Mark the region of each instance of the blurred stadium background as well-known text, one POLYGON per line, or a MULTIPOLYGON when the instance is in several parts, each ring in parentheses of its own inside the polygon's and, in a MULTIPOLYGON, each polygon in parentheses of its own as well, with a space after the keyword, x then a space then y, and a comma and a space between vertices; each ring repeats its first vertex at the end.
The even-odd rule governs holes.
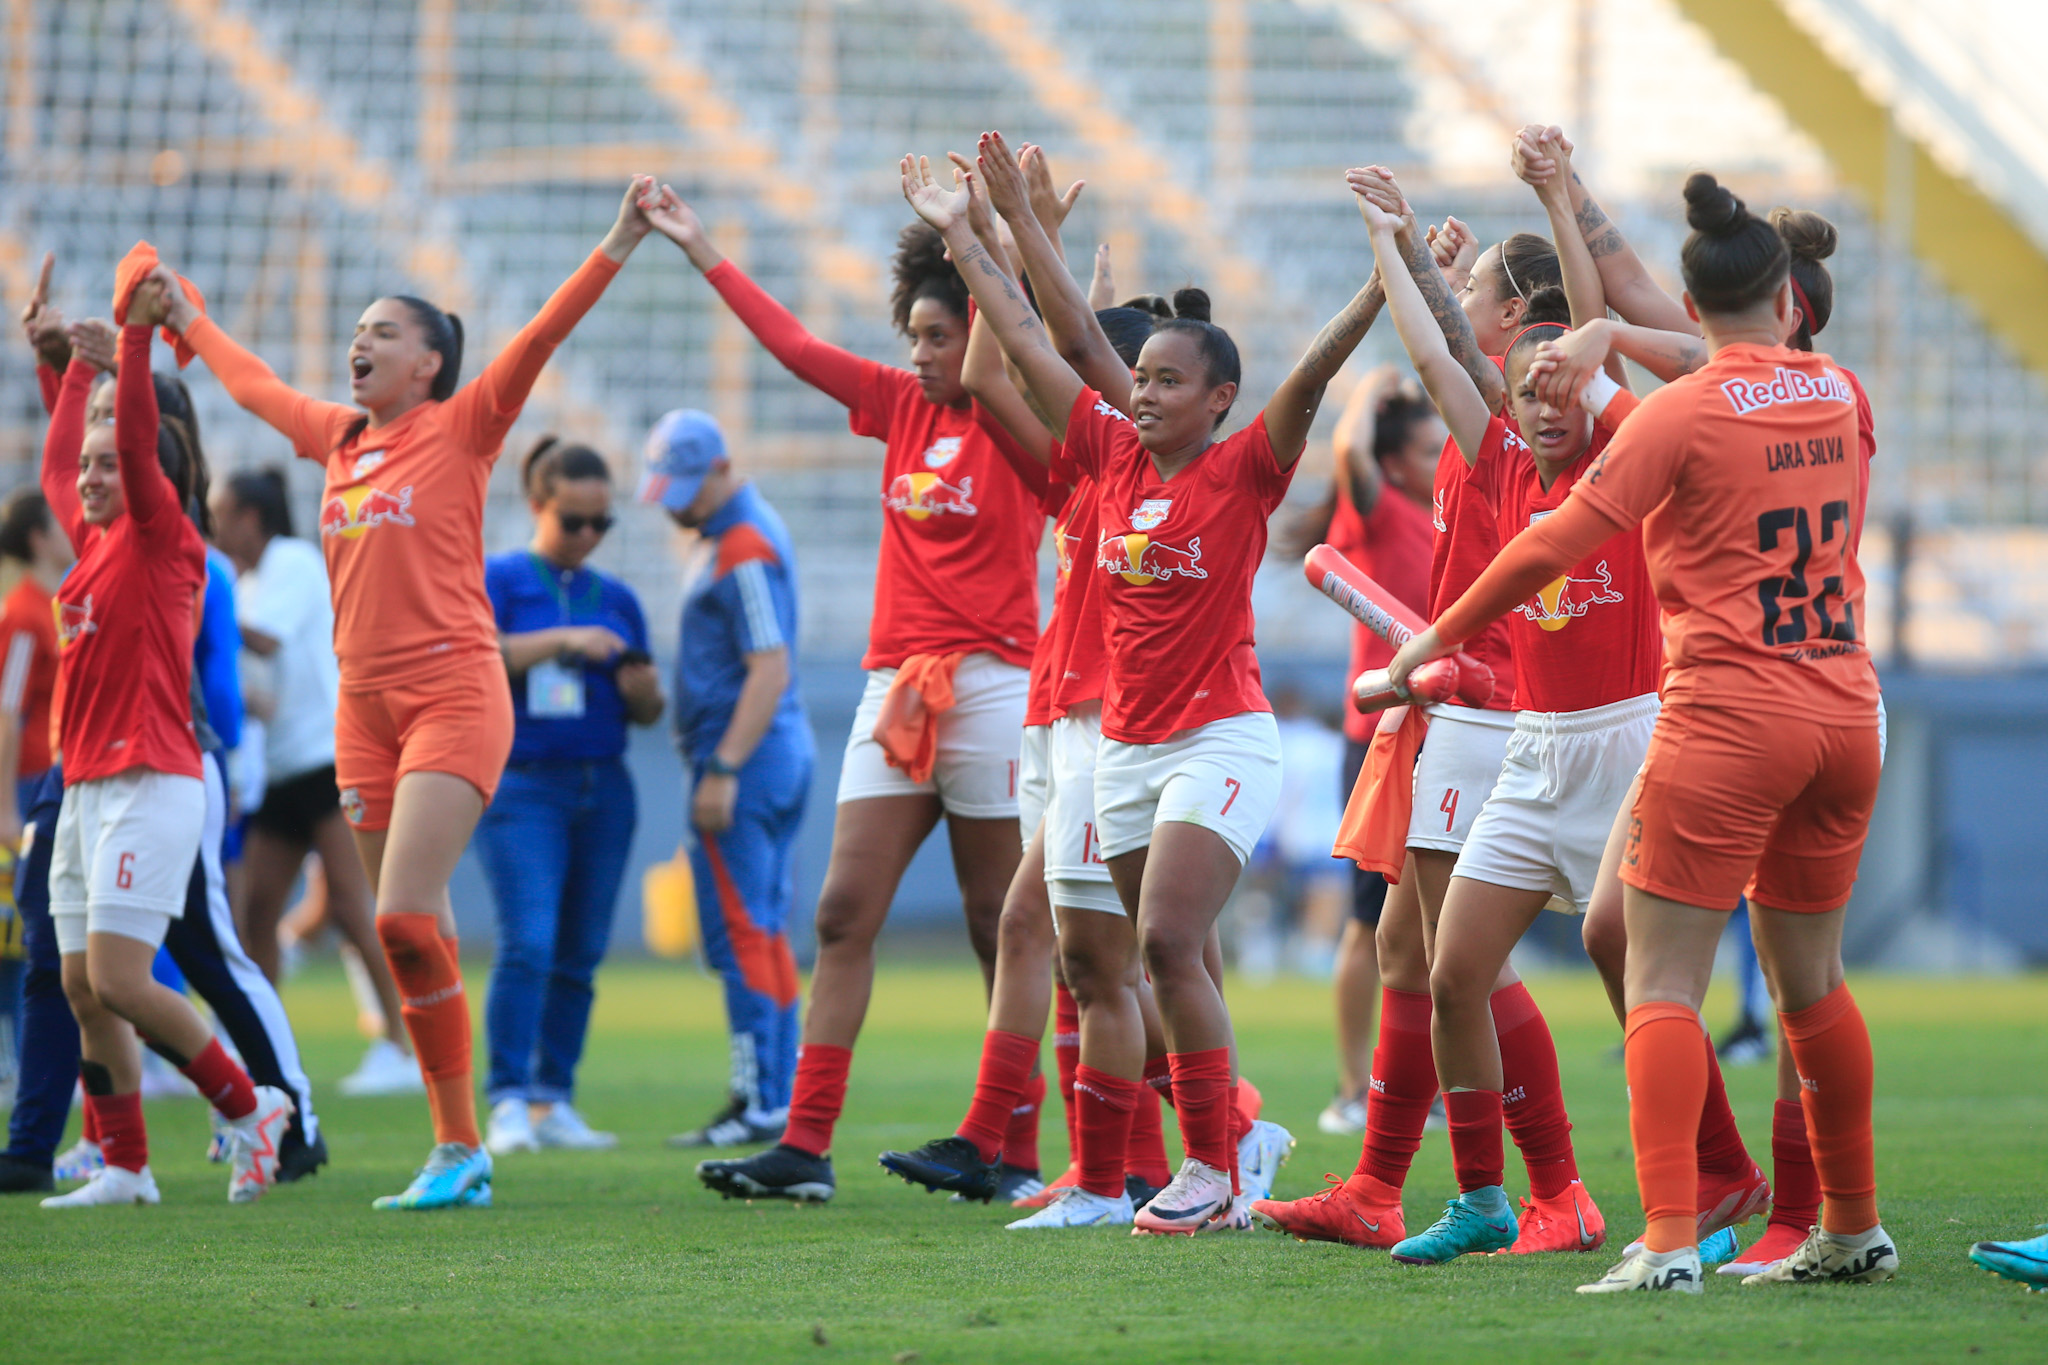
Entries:
MULTIPOLYGON (((1842 225, 1838 310, 1825 342, 1864 377, 1877 405, 1880 447, 1865 560, 1891 712, 1891 757, 1851 934, 1860 960, 1930 968, 2006 968, 2048 956, 2048 880, 2040 876, 2048 800, 2048 329, 2048 99, 2030 63, 2048 44, 2048 17, 2026 0, 1466 0, 1453 8, 1409 0, 260 0, 0 0, 0 288, 18 309, 44 249, 57 250, 56 301, 71 315, 105 311, 114 261, 143 236, 203 287, 224 324, 304 390, 340 397, 353 318, 377 294, 418 291, 465 315, 473 365, 527 318, 605 228, 629 172, 657 172, 699 206, 719 242, 821 334, 877 359, 901 354, 887 324, 885 258, 905 213, 892 169, 899 153, 963 148, 986 126, 1046 144, 1060 173, 1089 180, 1068 243, 1109 242, 1125 292, 1201 282, 1246 348, 1249 410, 1368 266, 1366 238, 1337 177, 1346 164, 1391 163, 1424 216, 1457 212, 1489 240, 1544 219, 1506 167, 1511 131, 1526 121, 1561 122, 1579 144, 1578 167, 1656 270, 1674 274, 1682 173, 1711 166, 1755 203, 1814 206, 1842 225)), ((552 429, 600 444, 630 491, 641 434, 666 407, 708 407, 797 534, 806 596, 801 665, 823 761, 805 850, 806 907, 825 858, 837 757, 857 692, 879 527, 874 448, 848 435, 839 408, 785 374, 721 308, 678 253, 656 238, 551 365, 509 451, 552 429)), ((1346 623, 1278 561, 1260 587, 1260 643, 1268 675, 1330 710, 1341 693, 1346 623)), ((642 591, 666 654, 689 554, 657 516, 633 510, 599 557, 642 591)), ((26 350, 0 346, 0 486, 31 479, 43 424, 26 350)), ((667 857, 681 831, 680 770, 662 735, 640 742, 641 865, 667 857)), ((217 467, 285 461, 285 446, 196 370, 194 388, 217 467)), ((942 923, 955 912, 944 855, 935 843, 904 886, 899 920, 942 923)), ((528 534, 507 459, 487 529, 494 551, 528 534)), ((481 882, 470 874, 456 894, 472 932, 489 934, 481 882)), ((1295 497, 1315 502, 1328 472, 1327 446, 1315 444, 1295 497)), ((317 511, 318 470, 291 471, 303 526, 317 511)), ((1382 328, 1360 361, 1394 360, 1398 343, 1382 328)))

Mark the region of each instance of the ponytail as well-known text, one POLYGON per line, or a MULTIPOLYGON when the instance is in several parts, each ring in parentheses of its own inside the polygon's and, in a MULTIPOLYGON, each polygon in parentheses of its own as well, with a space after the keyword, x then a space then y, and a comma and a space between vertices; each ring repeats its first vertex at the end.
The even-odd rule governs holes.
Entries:
POLYGON ((436 401, 447 401, 459 387, 464 345, 464 331, 459 317, 415 296, 396 295, 391 297, 406 307, 422 330, 427 347, 442 356, 442 366, 431 383, 429 397, 436 401))

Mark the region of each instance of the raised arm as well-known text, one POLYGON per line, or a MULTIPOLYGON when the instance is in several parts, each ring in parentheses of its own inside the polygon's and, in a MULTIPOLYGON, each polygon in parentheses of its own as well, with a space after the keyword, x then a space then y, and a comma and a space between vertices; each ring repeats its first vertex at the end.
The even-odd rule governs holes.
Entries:
POLYGON ((65 370, 52 409, 45 439, 39 483, 58 523, 75 549, 81 545, 85 526, 78 488, 79 462, 86 429, 86 415, 91 389, 98 370, 75 351, 65 370))
POLYGON ((793 374, 848 408, 860 406, 870 361, 816 338, 793 314, 715 248, 707 236, 698 213, 664 183, 645 210, 655 230, 676 243, 733 312, 772 356, 793 374))
POLYGON ((1536 146, 1560 168, 1533 186, 1549 219, 1559 258, 1560 271, 1574 329, 1608 314, 1600 272, 1587 246, 1577 230, 1567 186, 1571 172, 1569 144, 1560 135, 1543 137, 1536 146))
MULTIPOLYGON (((1401 219, 1383 208, 1377 197, 1360 192, 1357 200, 1371 232, 1373 247, 1397 331, 1413 365, 1469 466, 1477 462, 1493 413, 1467 369, 1453 355, 1452 348, 1402 255, 1396 236, 1401 219)), ((1464 315, 1453 307, 1461 322, 1464 315)), ((1434 275, 1433 259, 1428 268, 1434 275)))
POLYGON ((1665 383, 1703 367, 1710 355, 1703 338, 1683 333, 1663 332, 1609 319, 1597 319, 1555 341, 1543 343, 1529 365, 1539 396, 1564 408, 1576 402, 1585 385, 1608 363, 1610 356, 1622 356, 1637 362, 1665 383))
POLYGON ((1307 437, 1330 379, 1340 370, 1375 321, 1385 301, 1377 272, 1324 328, 1288 376, 1281 382, 1264 410, 1264 419, 1277 464, 1283 470, 1291 469, 1305 450, 1307 437))
POLYGON ((287 385, 263 361, 231 338, 210 316, 196 308, 177 285, 176 274, 162 264, 148 278, 167 293, 169 301, 165 324, 184 338, 237 404, 287 437, 298 457, 324 462, 343 430, 363 414, 354 407, 311 398, 287 385))
POLYGON ((1055 437, 1065 440, 1068 416, 1084 387, 1081 377, 1057 351, 1016 281, 976 240, 967 221, 968 198, 964 173, 955 171, 961 185, 948 189, 933 178, 926 158, 905 156, 899 165, 903 194, 914 210, 940 232, 977 305, 1006 354, 1015 362, 1025 381, 1024 395, 1039 419, 1055 437))
POLYGON ((1413 214, 1389 172, 1377 167, 1346 174, 1353 192, 1369 199, 1402 223, 1395 240, 1406 267, 1453 355, 1493 413, 1501 410, 1506 400, 1505 380, 1496 364, 1481 350, 1470 323, 1458 301, 1478 254, 1476 239, 1462 222, 1448 217, 1443 228, 1425 235, 1415 231, 1413 214), (1457 276, 1455 285, 1445 277, 1446 270, 1457 276))
POLYGON ((147 279, 138 289, 122 322, 120 362, 115 379, 115 438, 126 513, 140 526, 149 526, 166 517, 183 517, 176 491, 158 459, 157 440, 160 418, 151 366, 151 346, 155 328, 163 323, 168 309, 163 284, 147 279))
POLYGON ((1373 451, 1379 410, 1399 385, 1399 376, 1392 366, 1378 366, 1367 374, 1353 388, 1333 433, 1335 475, 1343 481, 1351 504, 1362 517, 1373 512, 1384 489, 1384 481, 1373 451))
MULTIPOLYGON (((980 407, 979 419, 985 423, 992 420, 1010 439, 993 443, 1036 498, 1044 496, 1050 480, 1047 473, 1052 443, 1050 434, 1024 399, 996 340, 979 309, 974 310, 961 372, 961 384, 980 407)), ((982 248, 1013 273, 1018 263, 1014 244, 983 194, 975 193, 970 181, 969 224, 982 248)), ((966 168, 965 159, 951 153, 954 162, 966 168)))
POLYGON ((48 304, 49 283, 54 266, 54 252, 46 252, 41 265, 36 286, 20 316, 25 337, 37 358, 37 372, 40 394, 46 414, 53 412, 64 370, 68 367, 72 355, 63 314, 48 304))
POLYGON ((1607 303, 1627 321, 1656 330, 1697 333, 1697 326, 1685 313, 1682 304, 1658 285, 1627 241, 1567 162, 1572 145, 1559 128, 1530 125, 1519 131, 1510 155, 1516 175, 1542 192, 1543 184, 1554 176, 1563 178, 1575 231, 1556 234, 1560 250, 1568 236, 1574 236, 1585 245, 1598 268, 1607 303), (1565 152, 1564 165, 1553 152, 1557 146, 1565 152), (1553 150, 1545 150, 1544 142, 1553 144, 1553 150))

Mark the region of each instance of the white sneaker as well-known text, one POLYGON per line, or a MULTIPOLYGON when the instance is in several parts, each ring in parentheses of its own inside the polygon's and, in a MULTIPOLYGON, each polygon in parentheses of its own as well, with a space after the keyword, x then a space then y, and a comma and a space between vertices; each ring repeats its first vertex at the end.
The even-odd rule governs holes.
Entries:
POLYGON ((1127 1226, 1132 1224, 1135 1213, 1127 1191, 1111 1199, 1072 1186, 1057 1194, 1051 1202, 1028 1216, 1006 1224, 1008 1230, 1026 1230, 1102 1226, 1127 1226))
POLYGON ((1774 1283, 1851 1282, 1874 1283, 1892 1280, 1900 1264, 1895 1244, 1880 1224, 1862 1234, 1841 1237, 1814 1226, 1799 1249, 1770 1268, 1743 1278, 1742 1283, 1749 1286, 1774 1283))
POLYGON ((1367 1124, 1366 1104, 1359 1098, 1340 1095, 1332 1099, 1317 1118, 1318 1131, 1332 1135, 1355 1135, 1363 1132, 1367 1124))
POLYGON ((580 1150, 601 1150, 615 1148, 619 1141, 616 1134, 592 1129, 567 1101, 557 1101, 531 1130, 540 1147, 580 1150))
POLYGON ((53 1162, 53 1178, 59 1182, 76 1182, 89 1181, 105 1168, 104 1156, 100 1145, 81 1137, 73 1146, 58 1154, 53 1162))
POLYGON ((123 1168, 104 1166, 83 1186, 66 1194, 48 1197, 41 1201, 41 1207, 57 1209, 110 1205, 145 1204, 152 1205, 160 1203, 159 1190, 147 1166, 139 1172, 131 1172, 123 1168))
POLYGON ((296 1108, 290 1097, 275 1087, 259 1086, 255 1088, 256 1106, 250 1114, 229 1122, 232 1166, 227 1198, 232 1203, 250 1203, 261 1197, 274 1182, 281 1141, 296 1108))
POLYGON ((1577 1292, 1583 1294, 1601 1294, 1635 1291, 1673 1291, 1698 1295, 1702 1290, 1703 1273, 1697 1247, 1689 1246, 1660 1254, 1643 1248, 1627 1255, 1608 1270, 1599 1281, 1577 1286, 1577 1292))
POLYGON ((528 1103, 523 1097, 514 1096, 501 1099, 492 1106, 488 1121, 485 1148, 494 1155, 504 1155, 516 1152, 538 1152, 542 1148, 530 1118, 528 1103))
POLYGON ((1234 1211, 1229 1172, 1212 1167, 1193 1157, 1187 1157, 1169 1185, 1133 1216, 1133 1235, 1177 1234, 1191 1236, 1215 1226, 1226 1226, 1234 1211))
POLYGON ((356 1070, 338 1082, 337 1089, 340 1094, 351 1097, 382 1096, 425 1093, 425 1085, 416 1060, 388 1039, 379 1039, 370 1046, 356 1070))
POLYGON ((1258 1200, 1269 1198, 1281 1166, 1287 1161, 1295 1142, 1291 1133, 1280 1125, 1263 1120, 1255 1120, 1240 1141, 1238 1150, 1239 1184, 1245 1207, 1258 1200))

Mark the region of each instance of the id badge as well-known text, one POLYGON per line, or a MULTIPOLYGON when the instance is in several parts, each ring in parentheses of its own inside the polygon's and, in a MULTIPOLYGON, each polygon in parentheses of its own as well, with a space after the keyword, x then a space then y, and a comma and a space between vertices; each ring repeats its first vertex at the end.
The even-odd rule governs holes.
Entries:
POLYGON ((557 660, 549 659, 533 665, 527 672, 528 684, 527 709, 529 716, 536 718, 581 718, 585 713, 585 681, 581 667, 566 667, 557 660))

